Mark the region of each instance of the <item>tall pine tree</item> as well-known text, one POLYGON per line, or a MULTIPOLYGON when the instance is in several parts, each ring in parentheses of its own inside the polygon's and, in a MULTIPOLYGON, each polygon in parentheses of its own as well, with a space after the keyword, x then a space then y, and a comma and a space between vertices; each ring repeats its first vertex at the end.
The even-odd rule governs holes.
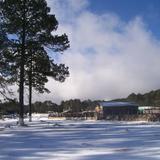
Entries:
POLYGON ((8 84, 9 85, 13 83, 14 76, 13 78, 12 66, 10 62, 9 64, 8 57, 11 61, 10 57, 11 59, 10 54, 12 50, 13 52, 12 48, 10 48, 11 43, 7 36, 4 25, 5 24, 5 20, 4 20, 1 6, 2 2, 0 0, 0 96, 4 96, 2 97, 8 100, 12 100, 7 96, 12 93, 8 88, 8 84))
MULTIPOLYGON (((17 72, 19 80, 19 97, 20 111, 20 115, 19 119, 20 125, 24 124, 23 116, 24 104, 24 94, 25 72, 26 74, 25 68, 27 61, 30 57, 30 52, 28 51, 32 49, 30 43, 30 42, 35 43, 37 43, 40 47, 44 49, 44 46, 49 48, 54 52, 58 51, 62 52, 69 47, 69 42, 67 37, 66 34, 60 35, 53 35, 52 32, 57 30, 58 25, 58 21, 56 19, 54 15, 49 14, 50 10, 45 0, 4 0, 1 5, 2 7, 2 12, 5 20, 5 24, 4 27, 7 34, 7 35, 11 35, 14 36, 14 40, 12 40, 12 47, 17 49, 11 54, 14 58, 14 65, 16 64, 17 68, 15 68, 17 72)), ((36 52, 32 53, 35 54, 36 52)), ((50 72, 49 73, 52 75, 50 72)))
POLYGON ((49 93, 49 91, 46 87, 45 89, 45 83, 48 82, 48 77, 51 77, 56 80, 62 82, 64 82, 65 78, 69 75, 68 68, 63 64, 55 64, 53 60, 47 55, 45 50, 41 47, 38 47, 38 44, 34 43, 32 43, 33 47, 30 47, 30 50, 28 50, 30 56, 28 59, 26 67, 26 71, 25 84, 29 86, 29 121, 31 121, 31 116, 32 110, 31 106, 32 102, 32 88, 37 91, 37 92, 42 93, 46 92, 49 93))

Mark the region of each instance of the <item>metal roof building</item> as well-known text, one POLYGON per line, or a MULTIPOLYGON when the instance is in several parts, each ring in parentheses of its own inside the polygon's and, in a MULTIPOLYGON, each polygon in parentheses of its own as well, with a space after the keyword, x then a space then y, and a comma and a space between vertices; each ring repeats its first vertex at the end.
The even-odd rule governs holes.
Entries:
POLYGON ((134 103, 130 102, 115 102, 111 101, 113 102, 109 101, 111 102, 99 102, 99 106, 101 109, 101 113, 102 113, 104 118, 110 115, 126 115, 137 114, 138 110, 138 105, 134 103))
POLYGON ((112 101, 107 101, 109 102, 105 101, 103 102, 99 102, 100 106, 107 107, 122 107, 126 106, 130 107, 134 106, 138 106, 138 105, 132 102, 121 102, 117 101, 119 102, 115 101, 116 102, 112 101))

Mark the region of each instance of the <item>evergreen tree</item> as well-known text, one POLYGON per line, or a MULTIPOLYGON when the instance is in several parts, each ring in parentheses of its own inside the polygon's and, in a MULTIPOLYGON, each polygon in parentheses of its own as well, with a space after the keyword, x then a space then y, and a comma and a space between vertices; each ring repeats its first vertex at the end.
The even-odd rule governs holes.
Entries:
POLYGON ((49 91, 46 87, 45 89, 45 83, 48 82, 48 76, 52 77, 53 78, 58 81, 63 82, 68 75, 69 75, 68 68, 69 67, 66 67, 62 64, 56 65, 53 60, 50 59, 46 52, 43 48, 37 46, 35 50, 35 46, 37 45, 34 45, 29 52, 30 53, 30 57, 28 59, 26 69, 27 72, 25 80, 27 86, 28 84, 29 88, 29 121, 31 121, 31 117, 32 109, 31 111, 32 97, 32 88, 33 88, 40 93, 44 93, 45 92, 49 93, 49 91))
POLYGON ((11 66, 9 62, 8 64, 8 58, 10 58, 10 53, 12 49, 10 47, 11 43, 7 36, 6 32, 5 31, 4 24, 4 20, 1 5, 1 0, 0 3, 0 95, 4 97, 5 99, 10 100, 12 99, 8 98, 7 94, 12 94, 12 92, 8 89, 8 85, 13 83, 14 82, 13 71, 12 64, 11 66))
MULTIPOLYGON (((53 52, 59 51, 63 51, 69 47, 68 37, 64 34, 60 36, 56 35, 52 35, 51 32, 56 30, 58 26, 58 22, 55 17, 54 15, 49 14, 50 10, 47 6, 46 0, 4 0, 1 5, 2 7, 2 11, 5 21, 5 23, 4 27, 8 35, 12 35, 15 37, 12 41, 12 48, 16 48, 16 49, 12 54, 15 60, 13 64, 15 65, 14 69, 16 69, 19 85, 19 94, 20 112, 20 116, 19 121, 21 126, 22 125, 24 124, 23 120, 24 104, 24 92, 25 74, 26 72, 25 67, 30 56, 30 54, 29 50, 32 50, 31 43, 35 43, 44 50, 44 46, 50 48, 53 52)), ((32 53, 35 54, 36 52, 32 53)))

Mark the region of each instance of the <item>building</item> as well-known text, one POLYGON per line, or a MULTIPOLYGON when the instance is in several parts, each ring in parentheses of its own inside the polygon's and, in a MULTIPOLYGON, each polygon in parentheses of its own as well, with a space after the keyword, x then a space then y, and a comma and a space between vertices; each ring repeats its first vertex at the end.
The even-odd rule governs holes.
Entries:
POLYGON ((99 104, 96 108, 95 111, 96 109, 97 115, 97 119, 106 119, 107 117, 114 116, 132 115, 137 114, 138 112, 138 105, 134 103, 130 102, 107 102, 103 101, 105 102, 99 102, 99 104))
POLYGON ((141 114, 160 114, 160 107, 154 106, 139 106, 139 108, 138 108, 141 114))

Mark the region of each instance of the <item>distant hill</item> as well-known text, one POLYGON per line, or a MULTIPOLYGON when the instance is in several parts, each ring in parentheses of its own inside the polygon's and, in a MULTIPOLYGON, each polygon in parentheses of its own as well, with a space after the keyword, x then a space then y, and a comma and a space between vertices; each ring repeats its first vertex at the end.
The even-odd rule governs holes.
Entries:
POLYGON ((148 93, 142 94, 138 93, 140 94, 136 94, 134 93, 130 94, 127 98, 121 99, 117 99, 112 101, 129 101, 134 102, 142 106, 148 106, 146 105, 153 106, 160 106, 160 89, 157 90, 153 91, 152 91, 148 93))

